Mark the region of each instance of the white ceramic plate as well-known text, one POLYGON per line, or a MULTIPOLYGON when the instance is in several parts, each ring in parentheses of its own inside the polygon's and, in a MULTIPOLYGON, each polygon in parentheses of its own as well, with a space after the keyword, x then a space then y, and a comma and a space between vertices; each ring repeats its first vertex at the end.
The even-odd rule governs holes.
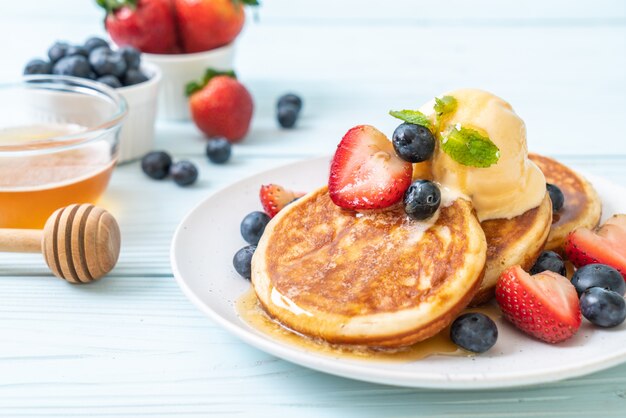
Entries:
MULTIPOLYGON (((241 219, 249 212, 260 209, 258 191, 261 184, 276 183, 301 191, 313 190, 327 181, 329 158, 319 158, 277 168, 243 180, 210 196, 187 215, 177 229, 171 248, 171 260, 176 279, 187 297, 213 320, 251 345, 281 358, 310 368, 345 377, 379 383, 415 387, 462 389, 497 388, 537 384, 586 374, 610 367, 626 360, 626 324, 611 330, 594 329, 585 319, 578 334, 567 342, 554 346, 533 340, 515 329, 503 320, 498 321, 499 335, 497 343, 488 353, 472 357, 434 356, 410 363, 365 361, 331 357, 311 352, 272 338, 250 327, 238 317, 233 303, 250 287, 249 282, 239 277, 232 267, 232 257, 237 250, 246 244, 241 237, 239 230, 241 219)), ((626 190, 601 178, 587 176, 602 196, 604 217, 619 212, 626 213, 626 190)))

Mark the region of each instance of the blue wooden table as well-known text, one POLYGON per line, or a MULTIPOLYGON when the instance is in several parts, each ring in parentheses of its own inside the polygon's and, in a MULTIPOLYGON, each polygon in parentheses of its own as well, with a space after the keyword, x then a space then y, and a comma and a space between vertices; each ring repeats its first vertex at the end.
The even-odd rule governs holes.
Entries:
MULTIPOLYGON (((466 391, 418 390, 375 385, 330 376, 287 363, 248 346, 213 324, 185 299, 172 278, 168 256, 171 235, 183 215, 210 193, 241 178, 278 165, 331 152, 344 132, 355 124, 370 123, 389 133, 397 123, 385 114, 391 108, 415 108, 434 95, 459 87, 480 87, 506 98, 527 123, 530 150, 557 157, 567 164, 626 186, 626 142, 623 138, 626 113, 626 2, 620 0, 503 2, 494 0, 448 1, 266 0, 255 23, 251 18, 237 45, 236 69, 256 99, 254 126, 245 142, 235 148, 233 162, 223 167, 210 165, 203 156, 203 139, 191 123, 157 123, 157 147, 195 161, 201 169, 200 182, 189 190, 144 178, 137 163, 118 167, 102 203, 120 220, 124 241, 119 266, 109 277, 91 286, 73 287, 50 277, 42 260, 34 255, 0 255, 0 417, 140 416, 351 417, 510 417, 533 416, 568 417, 626 417, 626 364, 585 377, 542 386, 494 391, 466 391), (273 116, 276 97, 293 89, 305 98, 305 110, 297 131, 279 131, 273 116)), ((101 12, 88 0, 41 1, 0 2, 0 82, 17 79, 26 60, 45 53, 48 45, 59 38, 78 43, 91 34, 103 34, 101 12)))

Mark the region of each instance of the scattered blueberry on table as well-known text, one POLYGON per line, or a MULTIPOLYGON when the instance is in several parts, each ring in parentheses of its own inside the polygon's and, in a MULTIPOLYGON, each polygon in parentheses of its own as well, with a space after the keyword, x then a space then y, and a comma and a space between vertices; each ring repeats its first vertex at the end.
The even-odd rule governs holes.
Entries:
POLYGON ((394 149, 397 155, 404 160, 413 163, 422 162, 428 160, 432 157, 435 147, 435 140, 433 135, 429 129, 423 126, 405 122, 398 126, 395 130, 392 137, 392 141, 394 149))
POLYGON ((209 140, 206 147, 206 154, 209 160, 213 163, 218 164, 222 164, 228 161, 231 157, 232 147, 230 142, 224 138, 218 138, 209 140))
POLYGON ((251 261, 253 256, 256 249, 256 245, 249 245, 238 250, 235 254, 233 258, 233 265, 238 274, 239 274, 244 278, 250 280, 251 278, 251 261))
POLYGON ((117 50, 112 50, 108 42, 98 37, 91 37, 82 45, 72 45, 66 42, 55 42, 48 50, 48 61, 39 58, 30 60, 23 69, 23 75, 46 74, 52 74, 77 77, 95 80, 114 88, 130 86, 147 81, 149 77, 140 70, 141 58, 140 51, 130 46, 124 46, 117 50))
POLYGON ((142 158, 141 165, 143 172, 151 178, 159 180, 163 179, 168 176, 172 163, 172 159, 170 155, 163 151, 151 151, 142 158))
POLYGON ((294 127, 303 105, 302 99, 298 96, 292 93, 288 93, 280 97, 277 103, 276 109, 277 113, 277 119, 281 127, 289 129, 294 127))
POLYGON ((553 251, 543 251, 537 259, 535 263, 530 270, 530 274, 533 275, 540 273, 544 271, 551 271, 559 274, 565 277, 566 273, 566 269, 564 261, 560 255, 553 251))
POLYGON ((608 289, 597 287, 593 287, 588 289, 581 295, 580 304, 582 315, 593 324, 602 327, 607 328, 614 327, 623 323, 626 318, 626 304, 623 295, 608 289))
POLYGON ((180 186, 188 186, 196 182, 198 175, 198 170, 196 166, 191 162, 187 160, 184 160, 173 163, 170 169, 170 173, 175 183, 180 186))
POLYGON ((439 188, 434 182, 427 180, 416 180, 409 186, 404 195, 404 208, 407 215, 416 220, 424 220, 429 218, 436 212, 440 205, 441 201, 441 194, 439 188))
POLYGON ((486 315, 479 313, 467 313, 458 317, 452 324, 450 330, 450 338, 456 345, 468 351, 476 353, 482 353, 488 350, 495 345, 498 337, 498 330, 494 321, 486 315))

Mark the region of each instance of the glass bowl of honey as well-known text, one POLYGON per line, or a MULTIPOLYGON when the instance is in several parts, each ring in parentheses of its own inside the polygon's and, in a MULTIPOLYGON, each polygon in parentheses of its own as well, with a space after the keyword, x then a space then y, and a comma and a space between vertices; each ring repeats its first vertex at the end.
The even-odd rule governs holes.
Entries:
POLYGON ((114 89, 89 80, 71 77, 48 75, 25 76, 20 82, 0 84, 0 100, 3 110, 0 114, 0 228, 41 229, 54 210, 74 203, 95 203, 105 191, 118 157, 119 132, 127 112, 126 102, 114 89))

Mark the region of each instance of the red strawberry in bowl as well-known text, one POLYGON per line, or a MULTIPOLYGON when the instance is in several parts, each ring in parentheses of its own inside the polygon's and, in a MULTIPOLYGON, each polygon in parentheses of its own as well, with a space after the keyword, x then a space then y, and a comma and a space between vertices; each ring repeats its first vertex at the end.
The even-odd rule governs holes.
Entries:
POLYGON ((580 267, 592 263, 606 264, 618 270, 626 281, 626 215, 622 214, 618 214, 610 218, 601 226, 595 231, 585 228, 579 228, 570 233, 566 240, 565 249, 567 257, 575 266, 580 267))
POLYGON ((115 43, 120 46, 130 45, 143 52, 158 54, 167 54, 180 52, 178 45, 176 23, 173 7, 170 0, 97 0, 98 4, 106 10, 105 26, 109 34, 115 43))
POLYGON ((577 332, 581 324, 581 314, 577 292, 575 288, 567 278, 551 271, 545 271, 532 276, 526 272, 518 265, 505 270, 500 277, 496 286, 496 298, 505 318, 514 324, 517 328, 534 337, 548 343, 556 343, 569 339, 577 332))
POLYGON ((242 29, 245 20, 244 5, 258 5, 257 0, 173 0, 177 18, 181 43, 185 52, 190 53, 210 50, 227 44, 233 41, 242 29))
POLYGON ((303 193, 297 193, 275 184, 262 185, 259 194, 264 211, 271 219, 281 210, 286 206, 298 198, 304 195, 303 193))
POLYGON ((233 71, 221 72, 209 69, 200 83, 192 82, 187 87, 187 93, 190 97, 189 103, 192 119, 200 130, 208 137, 223 137, 232 142, 238 142, 248 133, 254 108, 252 97, 246 88, 237 79, 233 71))
POLYGON ((329 194, 333 202, 338 206, 349 209, 378 209, 388 207, 400 201, 411 182, 412 174, 412 164, 403 160, 396 155, 392 144, 384 134, 372 126, 366 125, 359 125, 349 130, 344 136, 338 147, 331 164, 329 183, 329 194))

